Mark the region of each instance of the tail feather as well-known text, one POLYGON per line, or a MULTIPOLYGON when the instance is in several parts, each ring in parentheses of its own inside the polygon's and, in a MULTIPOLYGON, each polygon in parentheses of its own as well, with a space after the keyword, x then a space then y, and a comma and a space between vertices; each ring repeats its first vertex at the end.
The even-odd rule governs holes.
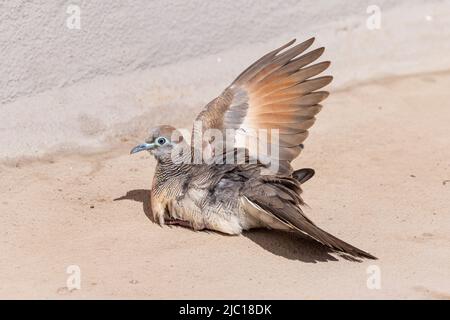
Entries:
MULTIPOLYGON (((299 206, 288 201, 275 201, 269 197, 249 198, 245 196, 241 198, 245 211, 261 221, 277 221, 290 229, 300 233, 305 234, 326 246, 334 250, 346 253, 356 257, 371 259, 378 259, 369 253, 351 245, 323 230, 316 225, 308 218, 304 215, 299 206)), ((274 227, 275 225, 269 225, 267 227, 274 227)), ((279 192, 282 190, 278 188, 279 192)))
POLYGON ((292 174, 293 178, 300 182, 300 184, 304 184, 306 182, 314 176, 315 172, 313 169, 309 168, 304 168, 294 171, 292 174))
POLYGON ((335 250, 343 252, 352 255, 356 257, 360 257, 370 259, 377 260, 377 258, 369 253, 358 248, 338 238, 323 230, 316 226, 310 228, 309 233, 303 231, 297 228, 294 228, 302 233, 305 233, 314 239, 327 246, 335 250))
MULTIPOLYGON (((378 259, 369 253, 362 250, 336 237, 320 228, 316 225, 310 220, 306 220, 304 215, 299 214, 298 209, 291 213, 284 216, 288 219, 282 221, 287 224, 293 229, 303 234, 307 235, 326 246, 332 249, 346 253, 352 255, 356 257, 361 257, 371 259, 378 259)), ((285 212, 290 210, 294 211, 292 207, 287 207, 285 212)))

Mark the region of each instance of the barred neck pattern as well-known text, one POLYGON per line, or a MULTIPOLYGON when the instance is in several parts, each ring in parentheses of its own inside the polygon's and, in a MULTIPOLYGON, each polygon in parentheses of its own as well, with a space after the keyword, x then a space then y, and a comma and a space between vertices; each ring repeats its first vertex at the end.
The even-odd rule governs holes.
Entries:
POLYGON ((168 188, 171 191, 166 190, 164 191, 171 193, 177 193, 181 190, 177 190, 182 186, 179 182, 189 175, 192 165, 185 160, 182 155, 178 159, 173 159, 171 153, 159 155, 157 158, 158 163, 155 171, 153 188, 156 193, 163 192, 164 189, 168 188))

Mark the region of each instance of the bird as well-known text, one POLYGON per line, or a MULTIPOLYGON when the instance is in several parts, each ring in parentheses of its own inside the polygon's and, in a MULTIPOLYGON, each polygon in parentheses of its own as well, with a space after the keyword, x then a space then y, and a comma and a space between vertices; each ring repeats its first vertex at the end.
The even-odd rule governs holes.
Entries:
POLYGON ((321 89, 332 82, 333 76, 321 75, 330 65, 330 61, 316 62, 323 55, 324 47, 309 50, 316 38, 311 38, 296 45, 295 39, 261 57, 246 69, 217 97, 207 104, 195 119, 190 139, 185 132, 169 125, 160 125, 152 128, 145 142, 133 147, 130 154, 148 150, 157 161, 150 194, 153 219, 161 225, 178 225, 197 230, 211 230, 230 235, 238 235, 247 230, 261 228, 298 233, 309 237, 336 252, 350 255, 357 258, 378 259, 371 254, 347 243, 322 229, 303 213, 303 207, 307 205, 302 198, 302 185, 314 176, 315 170, 308 168, 293 170, 291 163, 301 152, 309 131, 322 107, 321 103, 330 93, 321 89))

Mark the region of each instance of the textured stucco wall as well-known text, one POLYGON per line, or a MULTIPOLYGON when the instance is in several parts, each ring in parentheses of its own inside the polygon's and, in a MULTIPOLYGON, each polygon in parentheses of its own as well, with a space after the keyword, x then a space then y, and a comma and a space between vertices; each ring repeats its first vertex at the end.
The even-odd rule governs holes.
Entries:
POLYGON ((333 61, 330 71, 335 78, 332 88, 340 88, 370 79, 415 73, 450 69, 450 0, 375 0, 381 9, 382 29, 371 31, 366 28, 367 7, 375 1, 319 0, 250 0, 218 1, 186 0, 182 1, 140 0, 80 1, 7 0, 0 4, 0 158, 40 155, 62 149, 71 150, 108 145, 114 137, 163 122, 188 125, 203 105, 219 93, 244 68, 261 55, 295 37, 300 41, 312 36, 317 36, 317 44, 328 47, 324 58, 333 61), (81 13, 81 30, 66 27, 67 9, 70 4, 80 5, 81 13))
MULTIPOLYGON (((5 102, 27 94, 39 92, 57 86, 62 86, 99 75, 120 74, 134 70, 166 64, 196 56, 215 53, 232 48, 237 44, 260 42, 282 35, 301 36, 318 26, 354 15, 365 17, 365 10, 372 1, 314 0, 248 0, 218 1, 190 0, 177 1, 159 0, 62 1, 28 0, 7 0, 0 3, 0 75, 0 101, 5 102), (78 4, 81 10, 81 30, 66 27, 67 9, 70 4, 78 4)), ((377 4, 387 10, 399 1, 385 1, 377 0, 377 4)))

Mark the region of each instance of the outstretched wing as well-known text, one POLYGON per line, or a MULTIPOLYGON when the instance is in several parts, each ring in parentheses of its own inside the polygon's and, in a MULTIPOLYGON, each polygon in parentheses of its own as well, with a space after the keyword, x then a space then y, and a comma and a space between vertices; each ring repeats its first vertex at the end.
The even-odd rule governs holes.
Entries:
POLYGON ((251 185, 247 186, 244 190, 241 196, 241 202, 243 207, 247 214, 252 215, 260 221, 274 221, 274 219, 286 226, 290 229, 307 235, 319 242, 335 250, 347 253, 357 257, 362 257, 372 259, 376 259, 376 257, 341 240, 318 227, 307 217, 303 213, 300 207, 303 202, 300 196, 301 191, 299 182, 291 178, 283 177, 264 176, 259 179, 250 180, 251 185))
POLYGON ((313 38, 292 47, 294 40, 262 57, 239 75, 229 87, 225 89, 221 95, 209 103, 196 119, 193 130, 193 144, 202 149, 204 153, 212 157, 222 151, 224 147, 231 148, 245 148, 249 150, 250 156, 266 163, 276 163, 279 174, 289 174, 293 171, 289 163, 300 154, 303 147, 302 143, 308 137, 308 130, 314 123, 316 114, 321 110, 320 102, 328 96, 328 92, 322 91, 317 91, 332 81, 332 76, 325 76, 314 78, 328 68, 331 62, 323 62, 311 65, 315 61, 322 55, 324 48, 320 48, 301 55, 315 42, 313 38), (210 137, 206 132, 212 128, 216 130, 210 137), (216 137, 217 130, 222 135, 222 140, 216 137), (203 140, 201 144, 197 143, 200 136, 203 140))

